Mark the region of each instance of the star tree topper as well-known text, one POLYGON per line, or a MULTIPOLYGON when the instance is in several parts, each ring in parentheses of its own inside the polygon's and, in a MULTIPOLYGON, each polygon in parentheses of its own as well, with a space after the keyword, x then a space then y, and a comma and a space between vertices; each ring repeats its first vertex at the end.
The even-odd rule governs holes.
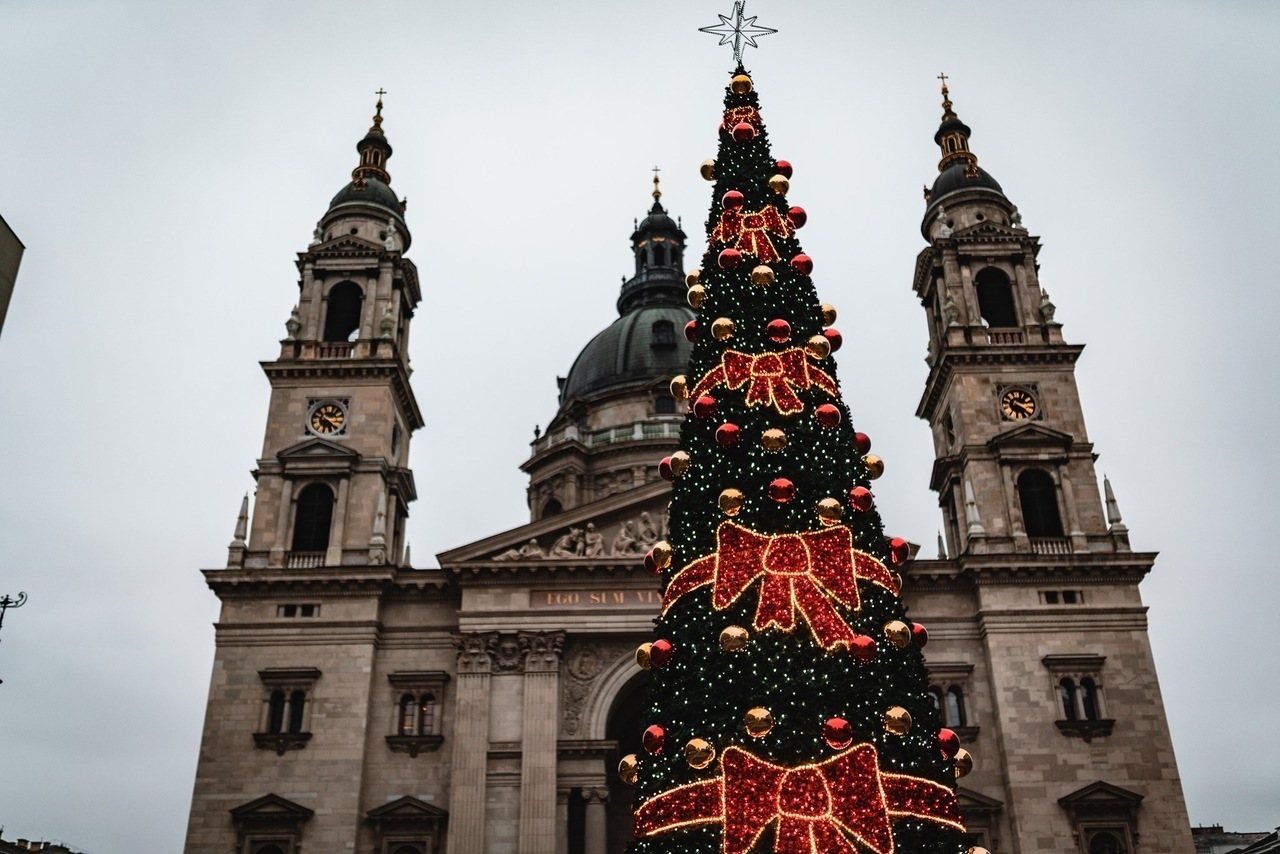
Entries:
POLYGON ((755 25, 757 17, 744 18, 745 0, 735 0, 732 17, 718 14, 721 24, 702 28, 698 31, 721 36, 720 45, 733 44, 735 63, 741 65, 744 46, 758 47, 756 38, 776 33, 777 30, 755 25))

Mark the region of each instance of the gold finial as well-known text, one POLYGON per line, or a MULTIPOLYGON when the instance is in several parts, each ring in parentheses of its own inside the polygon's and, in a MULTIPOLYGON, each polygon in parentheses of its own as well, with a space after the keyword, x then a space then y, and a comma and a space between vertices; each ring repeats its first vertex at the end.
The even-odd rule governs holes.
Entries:
POLYGON ((659 177, 660 167, 656 166, 652 170, 654 173, 654 180, 653 178, 654 188, 652 194, 656 204, 662 195, 659 185, 659 177))
POLYGON ((382 120, 381 111, 383 107, 383 103, 382 96, 387 94, 386 90, 380 87, 375 93, 378 97, 376 104, 376 110, 372 125, 370 132, 382 133, 381 126, 382 120))
POLYGON ((944 110, 943 121, 958 118, 952 109, 952 103, 949 98, 949 90, 946 83, 947 77, 946 73, 940 73, 937 78, 942 81, 941 92, 943 99, 942 105, 944 110))

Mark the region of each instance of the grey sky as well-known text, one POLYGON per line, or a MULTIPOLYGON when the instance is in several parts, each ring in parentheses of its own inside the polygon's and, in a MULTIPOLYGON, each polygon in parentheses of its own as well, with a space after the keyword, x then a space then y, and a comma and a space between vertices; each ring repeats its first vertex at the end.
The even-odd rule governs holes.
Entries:
MULTIPOLYGON (((555 413, 555 381, 590 337, 610 322, 633 219, 648 208, 652 165, 662 166, 664 204, 698 235, 711 197, 696 164, 712 155, 729 51, 695 30, 731 7, 724 2, 145 3, 7 0, 0 7, 0 162, 6 164, 0 210, 28 248, 0 342, 0 592, 31 594, 0 630, 0 814, 6 837, 61 838, 94 854, 179 851, 185 827, 208 681, 217 604, 197 569, 220 566, 261 443, 269 389, 256 361, 274 357, 297 291, 293 259, 350 171, 379 86, 385 86, 393 188, 405 196, 425 296, 413 329, 414 384, 428 421, 411 454, 420 494, 409 521, 414 561, 527 520, 521 472, 533 427, 555 413)), ((810 211, 802 237, 821 296, 840 309, 845 345, 837 357, 847 400, 889 466, 876 491, 887 527, 932 549, 940 517, 928 483, 933 447, 914 411, 924 382, 925 323, 910 288, 923 204, 920 188, 937 174, 938 71, 949 73, 956 110, 973 129, 972 148, 1044 241, 1041 273, 1069 341, 1089 345, 1077 371, 1091 438, 1117 492, 1135 548, 1162 552, 1142 591, 1191 820, 1257 831, 1280 823, 1272 715, 1280 696, 1272 607, 1280 588, 1269 556, 1277 511, 1277 293, 1272 234, 1280 225, 1276 162, 1279 5, 1265 2, 875 3, 753 1, 748 12, 780 30, 749 55, 775 153, 796 165, 789 199, 810 211)))

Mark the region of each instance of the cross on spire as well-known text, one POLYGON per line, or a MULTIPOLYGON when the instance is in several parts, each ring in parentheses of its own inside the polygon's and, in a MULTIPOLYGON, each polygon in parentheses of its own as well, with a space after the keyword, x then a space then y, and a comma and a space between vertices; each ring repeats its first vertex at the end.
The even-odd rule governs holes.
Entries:
POLYGON ((654 173, 654 180, 653 178, 654 188, 652 194, 656 204, 662 195, 659 186, 659 177, 660 167, 656 166, 651 169, 654 173))

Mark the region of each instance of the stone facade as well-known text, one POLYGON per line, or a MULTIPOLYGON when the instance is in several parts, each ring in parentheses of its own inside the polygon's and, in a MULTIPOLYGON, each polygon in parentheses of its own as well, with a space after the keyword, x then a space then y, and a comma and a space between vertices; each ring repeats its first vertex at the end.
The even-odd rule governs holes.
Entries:
MULTIPOLYGON (((316 242, 299 256, 300 300, 278 360, 264 365, 273 387, 252 523, 246 501, 226 568, 204 573, 223 604, 186 850, 190 854, 294 854, 299 851, 422 854, 618 854, 630 835, 630 792, 611 769, 638 744, 645 682, 633 650, 649 637, 660 599, 657 579, 641 570, 641 554, 665 533, 668 491, 655 462, 675 447, 684 405, 669 398, 663 352, 618 366, 619 383, 570 372, 556 417, 531 447, 529 524, 439 555, 440 569, 414 569, 402 554, 403 523, 414 480, 404 465, 410 433, 423 424, 409 384, 404 344, 419 291, 401 211, 382 192, 378 141, 365 137, 358 174, 317 228, 316 242), (333 341, 330 321, 345 282, 361 288, 350 341, 333 341), (314 483, 333 495, 326 538, 307 533, 324 515, 300 496, 314 483), (311 421, 326 401, 341 405, 343 429, 311 421)), ((974 840, 997 854, 1190 854, 1193 847, 1149 645, 1139 585, 1156 555, 1132 552, 1110 487, 1099 489, 1072 371, 1083 347, 1065 343, 1034 263, 1039 247, 990 175, 945 157, 946 168, 927 207, 914 285, 929 322, 930 372, 918 414, 932 425, 936 452, 934 475, 950 558, 913 561, 903 572, 910 613, 931 630, 926 653, 942 714, 977 760, 959 795, 974 840)), ((638 274, 623 286, 619 322, 604 333, 668 348, 658 325, 681 315, 680 233, 656 201, 633 237, 638 274)), ((940 142, 969 137, 952 126, 940 142)))

